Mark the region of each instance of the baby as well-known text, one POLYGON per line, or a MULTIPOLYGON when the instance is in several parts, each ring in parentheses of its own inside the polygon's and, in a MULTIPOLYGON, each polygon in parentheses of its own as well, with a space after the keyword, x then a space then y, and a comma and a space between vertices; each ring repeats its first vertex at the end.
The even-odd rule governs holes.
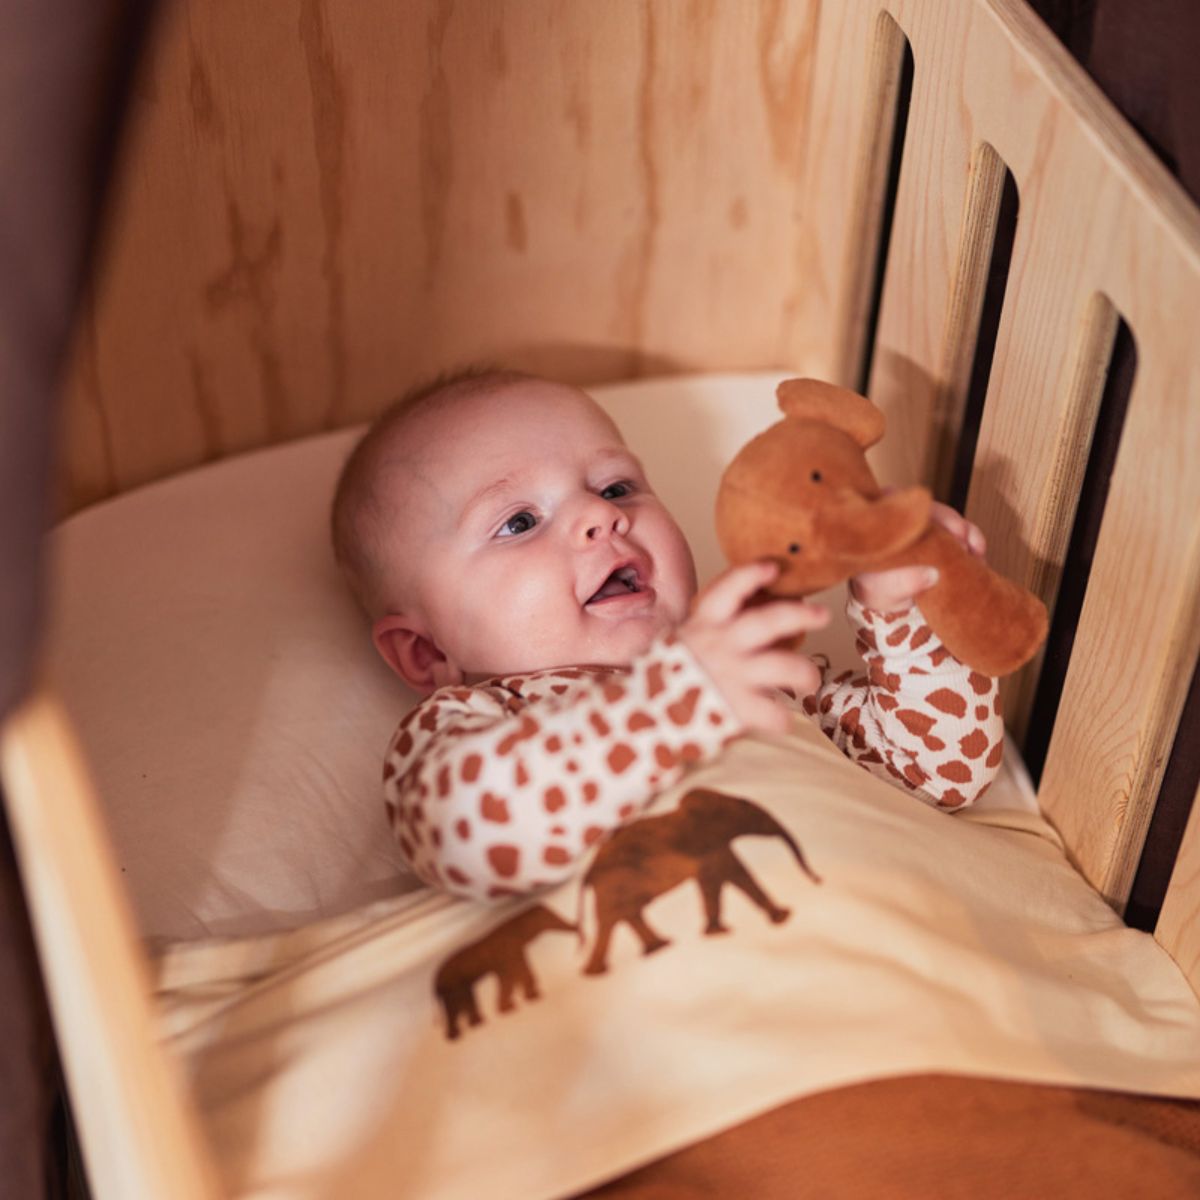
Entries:
MULTIPOLYGON (((784 600, 746 605, 779 571, 770 561, 728 569, 698 594, 693 561, 684 537, 610 419, 585 392, 515 372, 467 373, 411 394, 376 421, 346 462, 333 506, 336 557, 373 624, 373 643, 390 668, 426 699, 404 718, 389 745, 383 770, 386 805, 403 854, 423 881, 479 899, 523 893, 567 878, 592 843, 639 813, 692 765, 711 761, 730 740, 747 731, 784 732, 791 719, 783 694, 804 697, 803 708, 853 761, 939 807, 958 809, 982 793, 999 767, 1004 738, 996 682, 964 668, 933 636, 912 600, 937 577, 926 568, 906 568, 853 579, 847 611, 867 666, 827 680, 827 664, 779 647, 780 641, 827 624, 828 612, 808 602, 784 600)), ((975 554, 984 549, 981 531, 943 505, 934 516, 975 554)))

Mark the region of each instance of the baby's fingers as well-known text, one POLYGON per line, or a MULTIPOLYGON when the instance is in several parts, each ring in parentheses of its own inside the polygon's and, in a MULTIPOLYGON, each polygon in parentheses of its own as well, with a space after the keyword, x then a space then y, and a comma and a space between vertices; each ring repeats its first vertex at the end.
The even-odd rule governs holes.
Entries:
POLYGON ((814 662, 805 656, 785 651, 768 651, 756 656, 747 663, 747 680, 756 686, 792 690, 797 697, 811 695, 817 691, 821 683, 820 671, 814 662))
POLYGON ((723 624, 733 618, 754 594, 777 578, 780 570, 779 564, 771 560, 763 560, 730 568, 719 575, 697 595, 692 607, 692 614, 699 619, 714 624, 723 624))
POLYGON ((742 697, 739 713, 742 723, 748 728, 774 733, 786 733, 790 726, 791 717, 787 708, 778 701, 763 695, 742 697))
POLYGON ((767 647, 784 638, 791 637, 799 633, 824 627, 829 622, 829 611, 824 607, 799 601, 775 601, 757 608, 743 611, 729 627, 735 648, 748 653, 767 647))
POLYGON ((963 548, 981 558, 986 552, 986 539, 981 529, 949 506, 939 502, 934 502, 931 508, 931 519, 945 529, 960 542, 963 548))
POLYGON ((912 603, 915 596, 931 587, 938 577, 937 569, 923 566, 897 568, 881 572, 864 573, 857 576, 851 581, 851 593, 864 607, 883 612, 906 610, 912 603))

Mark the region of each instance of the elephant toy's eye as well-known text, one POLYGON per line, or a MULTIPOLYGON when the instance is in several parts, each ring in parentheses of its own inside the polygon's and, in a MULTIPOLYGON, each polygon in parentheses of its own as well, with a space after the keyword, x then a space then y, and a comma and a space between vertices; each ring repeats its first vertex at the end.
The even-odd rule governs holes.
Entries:
POLYGON ((822 481, 822 473, 818 470, 813 470, 811 473, 811 477, 812 481, 818 483, 822 481))
POLYGON ((789 554, 798 554, 801 548, 799 544, 793 543, 788 546, 788 550, 789 554))

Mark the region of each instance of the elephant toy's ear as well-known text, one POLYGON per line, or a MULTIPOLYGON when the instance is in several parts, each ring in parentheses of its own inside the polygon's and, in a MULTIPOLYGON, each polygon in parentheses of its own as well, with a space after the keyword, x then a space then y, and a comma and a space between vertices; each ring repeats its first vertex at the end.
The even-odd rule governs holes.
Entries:
POLYGON ((847 389, 819 380, 803 378, 784 381, 777 387, 777 397, 781 410, 788 416, 827 423, 845 432, 864 450, 877 442, 884 436, 885 416, 871 401, 847 389))

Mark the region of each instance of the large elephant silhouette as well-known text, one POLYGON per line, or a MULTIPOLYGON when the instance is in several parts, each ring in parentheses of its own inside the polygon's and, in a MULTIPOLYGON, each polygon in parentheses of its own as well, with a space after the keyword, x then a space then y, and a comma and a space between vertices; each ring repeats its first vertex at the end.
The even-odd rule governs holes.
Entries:
POLYGON ((463 1016, 472 1027, 482 1022, 475 994, 475 985, 488 974, 496 974, 499 986, 498 1011, 507 1013, 515 1007, 514 995, 519 987, 527 1000, 538 1000, 540 992, 525 953, 527 946, 542 933, 556 931, 578 933, 578 928, 544 905, 538 904, 524 910, 458 951, 444 961, 435 975, 434 990, 444 1012, 447 1038, 454 1041, 459 1035, 459 1019, 463 1016))
POLYGON ((607 971, 607 955, 614 927, 624 920, 641 940, 646 955, 671 944, 648 925, 643 910, 652 900, 691 878, 698 883, 706 917, 705 935, 729 932, 721 920, 721 889, 726 882, 742 890, 775 924, 787 919, 790 911, 775 904, 734 853, 731 842, 746 835, 780 837, 791 850, 802 870, 816 883, 820 883, 791 834, 767 812, 747 799, 699 788, 687 793, 674 811, 636 821, 617 829, 599 850, 580 887, 580 912, 589 886, 595 894, 597 930, 594 947, 583 972, 597 975, 607 971))

